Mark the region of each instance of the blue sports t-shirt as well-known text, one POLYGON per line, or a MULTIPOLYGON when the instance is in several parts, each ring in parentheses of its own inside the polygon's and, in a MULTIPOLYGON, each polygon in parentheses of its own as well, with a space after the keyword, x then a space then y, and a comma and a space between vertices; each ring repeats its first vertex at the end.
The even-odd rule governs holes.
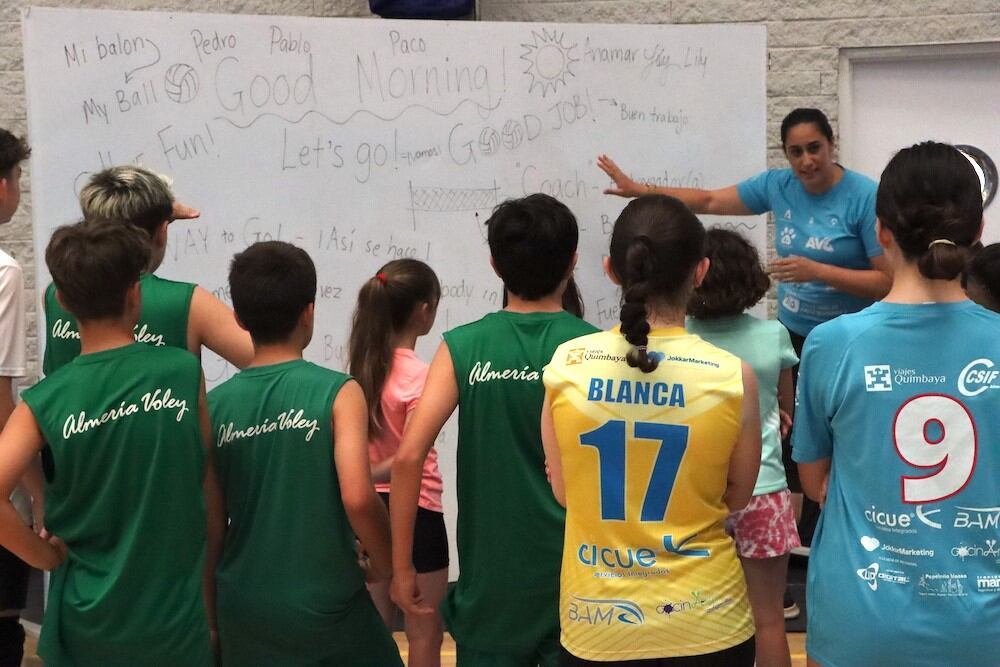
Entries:
POLYGON ((807 651, 825 667, 904 665, 908 667, 996 667, 1000 635, 1000 416, 1000 316, 968 301, 943 304, 895 304, 879 302, 857 314, 847 315, 817 327, 806 341, 801 363, 793 440, 793 459, 803 463, 833 457, 827 496, 812 547, 808 577, 809 617, 807 651))
MULTIPOLYGON (((822 263, 850 269, 870 269, 870 258, 883 254, 875 233, 875 203, 877 184, 866 176, 845 169, 841 180, 824 194, 816 195, 807 192, 790 168, 768 170, 738 184, 738 194, 743 204, 755 214, 773 211, 775 220, 775 242, 778 255, 784 257, 792 255, 801 256, 822 263)), ((872 301, 838 291, 823 282, 814 281, 802 283, 780 283, 778 287, 779 319, 793 332, 805 337, 817 325, 843 314, 855 312, 870 305, 872 301)))

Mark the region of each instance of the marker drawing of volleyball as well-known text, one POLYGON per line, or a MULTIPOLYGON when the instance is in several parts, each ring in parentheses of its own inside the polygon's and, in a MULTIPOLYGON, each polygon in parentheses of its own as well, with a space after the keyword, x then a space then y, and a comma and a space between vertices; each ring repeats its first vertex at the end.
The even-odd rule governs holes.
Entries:
POLYGON ((191 101, 197 96, 199 89, 199 79, 196 71, 189 65, 182 63, 177 63, 168 68, 164 76, 165 91, 168 97, 176 103, 185 104, 191 101))

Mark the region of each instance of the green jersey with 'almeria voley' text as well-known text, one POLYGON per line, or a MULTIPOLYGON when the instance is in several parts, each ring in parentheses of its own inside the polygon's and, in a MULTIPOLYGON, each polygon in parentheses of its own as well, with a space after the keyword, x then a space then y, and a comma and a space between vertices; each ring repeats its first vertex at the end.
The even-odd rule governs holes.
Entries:
POLYGON ((527 653, 558 630, 558 593, 565 513, 555 500, 546 477, 540 433, 540 418, 544 395, 541 374, 556 347, 567 340, 594 332, 598 329, 564 311, 524 313, 498 311, 443 335, 454 365, 459 392, 459 425, 457 467, 459 580, 442 607, 450 630, 458 644, 478 651, 498 653, 527 653))
POLYGON ((140 664, 161 667, 208 667, 211 663, 209 635, 202 594, 206 525, 203 491, 205 450, 199 422, 200 364, 187 350, 134 344, 79 356, 22 394, 47 443, 46 528, 64 540, 70 553, 66 562, 52 573, 39 650, 48 667, 133 667, 140 664))
MULTIPOLYGON (((140 280, 142 306, 139 320, 134 329, 136 341, 156 347, 173 347, 188 349, 187 329, 191 301, 196 284, 165 280, 152 274, 144 274, 140 280)), ((45 293, 44 304, 46 323, 46 341, 43 359, 43 374, 50 375, 80 354, 80 334, 75 317, 63 308, 56 298, 55 284, 50 284, 45 293)))
POLYGON ((230 521, 217 571, 218 621, 223 665, 245 665, 390 667, 401 664, 398 650, 377 612, 366 589, 354 545, 355 539, 344 510, 334 457, 335 446, 331 419, 333 402, 349 376, 300 359, 245 369, 208 394, 215 439, 214 455, 230 521))

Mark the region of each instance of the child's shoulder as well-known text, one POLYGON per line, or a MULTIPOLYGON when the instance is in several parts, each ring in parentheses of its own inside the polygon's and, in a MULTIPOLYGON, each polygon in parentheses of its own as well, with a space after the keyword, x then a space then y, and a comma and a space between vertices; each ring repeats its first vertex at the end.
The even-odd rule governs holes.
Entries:
POLYGON ((178 281, 161 277, 151 273, 148 273, 142 276, 141 281, 144 287, 151 286, 155 288, 164 288, 169 289, 174 288, 184 290, 193 290, 198 286, 194 283, 178 281))
POLYGON ((167 365, 166 364, 176 363, 186 367, 193 365, 200 368, 200 361, 197 356, 186 349, 178 347, 163 345, 157 346, 145 344, 137 343, 135 354, 141 358, 150 360, 154 363, 167 365))

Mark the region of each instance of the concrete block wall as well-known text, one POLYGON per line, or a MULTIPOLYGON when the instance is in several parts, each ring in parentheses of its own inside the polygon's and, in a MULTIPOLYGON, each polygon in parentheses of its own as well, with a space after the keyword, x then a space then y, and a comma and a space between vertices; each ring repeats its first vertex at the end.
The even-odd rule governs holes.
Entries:
MULTIPOLYGON (((839 55, 840 48, 1000 41, 1000 1, 989 0, 477 0, 480 20, 625 23, 678 23, 759 22, 768 27, 769 67, 767 87, 768 109, 768 166, 780 166, 784 163, 778 131, 782 117, 794 107, 813 106, 826 110, 837 130, 839 55)), ((196 4, 181 0, 5 0, 0 7, 0 125, 20 135, 27 132, 20 17, 22 8, 39 5, 85 8, 319 16, 371 17, 366 0, 205 0, 196 4)), ((24 192, 21 208, 12 223, 0 229, 0 247, 15 256, 24 266, 29 307, 29 361, 37 373, 37 341, 35 337, 35 293, 30 198, 30 160, 21 184, 24 192)))

